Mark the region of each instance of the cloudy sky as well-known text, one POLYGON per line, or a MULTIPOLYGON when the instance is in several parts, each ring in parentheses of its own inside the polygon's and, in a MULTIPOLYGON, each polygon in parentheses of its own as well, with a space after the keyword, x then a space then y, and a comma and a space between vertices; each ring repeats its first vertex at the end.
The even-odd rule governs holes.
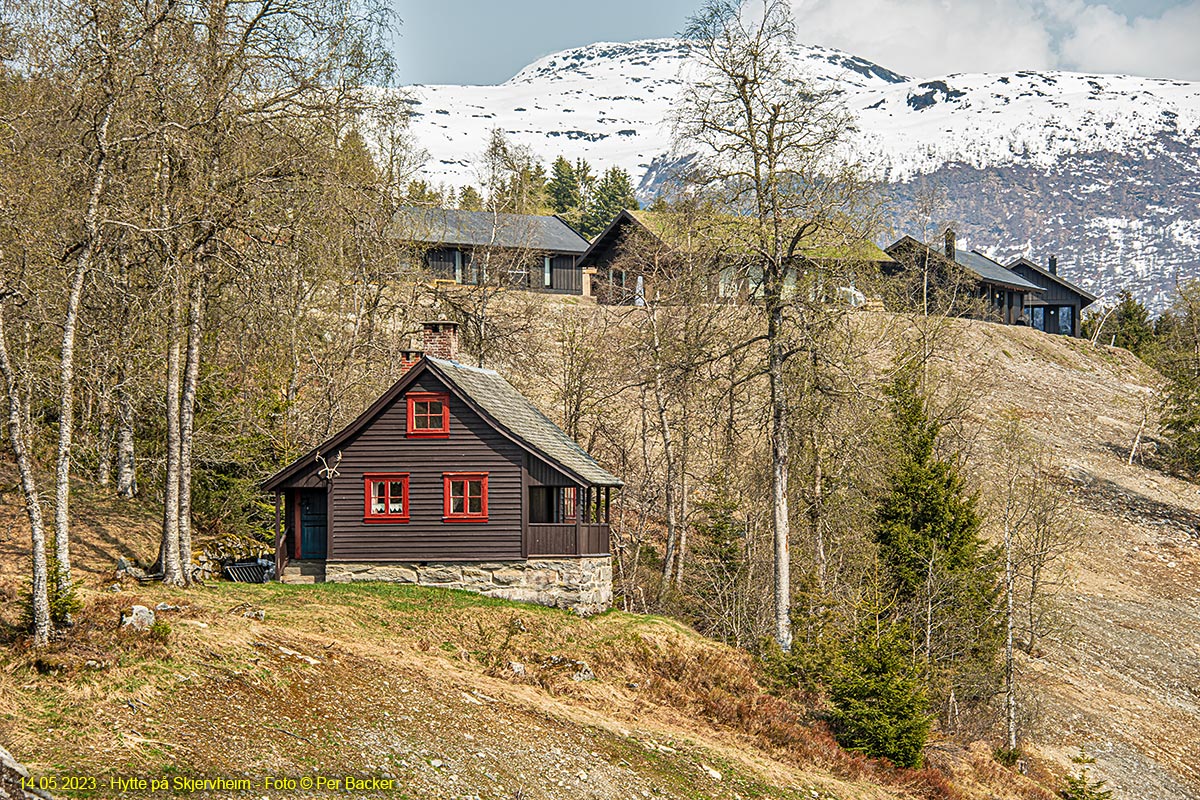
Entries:
MULTIPOLYGON (((849 0, 793 0, 800 41, 837 47, 917 78, 957 72, 1052 68, 1200 80, 1200 0, 849 0)), ((402 83, 501 83, 524 65, 550 52, 600 41, 622 41, 675 35, 701 2, 697 0, 394 0, 402 25, 396 48, 402 83)))

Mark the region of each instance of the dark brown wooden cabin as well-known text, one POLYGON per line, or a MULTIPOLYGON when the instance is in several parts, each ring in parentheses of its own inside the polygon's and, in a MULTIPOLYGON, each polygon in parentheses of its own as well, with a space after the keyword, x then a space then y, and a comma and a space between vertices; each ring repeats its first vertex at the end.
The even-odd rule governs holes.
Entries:
MULTIPOLYGON (((944 249, 935 248, 906 235, 885 250, 896 263, 884 271, 896 278, 914 283, 927 273, 930 277, 930 296, 937 312, 979 317, 1005 324, 1028 324, 1027 307, 1042 294, 1042 288, 977 251, 967 251, 957 248, 954 231, 946 230, 944 249)), ((915 303, 917 295, 915 291, 902 298, 904 302, 915 303)))
POLYGON ((410 207, 398 210, 396 217, 396 233, 402 239, 422 246, 425 265, 435 278, 465 285, 499 285, 507 288, 559 294, 583 294, 583 281, 578 259, 588 248, 588 241, 561 217, 466 211, 451 209, 410 207))
POLYGON ((457 334, 453 323, 426 323, 425 354, 412 354, 409 368, 390 389, 344 429, 267 480, 263 489, 274 494, 276 510, 276 575, 283 576, 290 562, 334 564, 338 562, 513 562, 531 558, 601 556, 609 552, 609 507, 613 490, 623 485, 495 371, 461 365, 455 361, 457 334))
MULTIPOLYGON (((671 273, 683 259, 705 259, 704 269, 712 275, 706 290, 712 299, 726 301, 751 301, 762 297, 762 274, 747 254, 745 242, 749 235, 745 218, 724 214, 710 215, 701 220, 678 213, 622 210, 595 239, 579 261, 582 268, 591 275, 591 293, 600 303, 616 305, 640 305, 658 296, 658 282, 671 273), (637 255, 630 259, 630 249, 637 255)), ((798 256, 808 264, 853 281, 853 272, 876 272, 881 264, 892 262, 890 257, 872 243, 864 240, 854 244, 813 244, 799 248, 798 256)))
POLYGON ((1023 257, 1008 265, 1008 269, 1042 288, 1042 294, 1028 304, 1026 312, 1031 326, 1044 332, 1079 337, 1081 333, 1081 314, 1083 309, 1095 301, 1097 297, 1067 280, 1058 274, 1057 256, 1050 256, 1047 267, 1043 268, 1032 261, 1023 257))

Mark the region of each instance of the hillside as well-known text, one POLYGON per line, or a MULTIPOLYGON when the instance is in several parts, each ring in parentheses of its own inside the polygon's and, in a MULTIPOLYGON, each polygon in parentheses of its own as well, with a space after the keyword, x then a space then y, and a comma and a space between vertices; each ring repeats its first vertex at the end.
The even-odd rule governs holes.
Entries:
MULTIPOLYGON (((120 556, 150 560, 155 550, 153 505, 123 505, 82 484, 74 500, 76 552, 88 607, 74 633, 35 661, 29 653, 8 651, 0 660, 0 741, 37 774, 223 775, 278 776, 372 774, 402 781, 400 796, 523 798, 729 797, 849 798, 938 796, 939 773, 896 773, 845 755, 807 726, 805 707, 767 696, 751 659, 664 619, 613 612, 584 621, 558 611, 427 589, 384 586, 253 586, 218 583, 184 593, 125 581, 113 592, 113 567, 120 556), (118 612, 137 602, 180 606, 159 616, 171 627, 165 641, 116 631, 118 612)), ((1025 419, 1032 441, 1050 447, 1088 530, 1067 597, 1072 632, 1022 668, 1040 683, 1042 722, 1032 765, 1035 774, 1062 773, 1081 746, 1098 759, 1094 771, 1124 798, 1192 798, 1200 794, 1200 701, 1194 679, 1200 672, 1200 500, 1194 487, 1136 463, 1125 463, 1154 374, 1127 353, 1017 328, 961 320, 946 370, 977 389, 973 418, 981 445, 971 454, 986 487, 988 424, 1015 410, 1025 419)), ((965 751, 935 740, 927 753, 932 765, 951 773, 960 797, 1045 797, 995 765, 983 744, 965 751)), ((25 535, 11 467, 0 466, 0 594, 6 624, 17 620, 25 535)), ((252 796, 297 796, 297 791, 256 791, 252 796)))
MULTIPOLYGON (((908 78, 851 54, 814 45, 794 49, 795 62, 818 83, 837 84, 860 129, 852 148, 896 201, 892 221, 896 233, 917 233, 930 221, 917 218, 918 199, 935 186, 946 193, 935 222, 955 222, 962 242, 1006 261, 1025 255, 1040 261, 1057 252, 1065 275, 1096 294, 1112 296, 1127 287, 1156 310, 1164 305, 1177 277, 1200 277, 1200 214, 1194 201, 1200 194, 1200 167, 1193 155, 1200 136, 1200 83, 1050 71, 950 75, 927 80, 908 78)), ((631 172, 645 201, 653 197, 681 151, 673 154, 669 118, 687 69, 686 46, 677 39, 600 43, 545 56, 498 86, 410 86, 414 138, 428 153, 425 178, 458 186, 480 182, 474 166, 490 130, 497 127, 550 163, 557 155, 589 159, 598 169, 616 165, 631 172)))

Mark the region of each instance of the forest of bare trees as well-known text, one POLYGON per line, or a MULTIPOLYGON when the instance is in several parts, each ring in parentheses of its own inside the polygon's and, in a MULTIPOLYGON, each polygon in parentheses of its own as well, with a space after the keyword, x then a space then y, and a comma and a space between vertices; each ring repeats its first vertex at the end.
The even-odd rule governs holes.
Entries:
MULTIPOLYGON (((69 629, 78 598, 71 577, 71 487, 84 480, 161 513, 161 545, 144 566, 166 583, 187 586, 199 552, 242 555, 270 548, 270 513, 257 484, 282 463, 330 435, 392 384, 421 319, 447 315, 464 323, 464 347, 474 363, 499 370, 627 484, 614 503, 612 545, 617 601, 626 611, 670 613, 715 638, 757 653, 781 685, 851 699, 884 689, 867 682, 883 663, 920 740, 933 716, 946 728, 1003 724, 1007 748, 1018 749, 1014 647, 1037 648, 1071 532, 1051 525, 1058 497, 1044 467, 984 510, 965 466, 964 393, 945 384, 938 363, 948 320, 929 308, 914 317, 865 317, 835 298, 843 288, 874 289, 884 281, 858 245, 878 234, 876 200, 838 148, 851 126, 835 92, 807 86, 786 59, 794 31, 785 3, 768 0, 759 15, 741 16, 736 2, 710 1, 688 28, 703 75, 678 106, 677 134, 707 152, 657 205, 671 231, 656 241, 629 238, 617 257, 651 286, 643 305, 622 307, 556 302, 483 280, 470 287, 434 286, 396 226, 397 210, 412 204, 418 154, 406 135, 403 93, 377 90, 391 83, 391 14, 376 3, 85 0, 6 9, 0 42, 0 376, 3 380, 5 446, 15 463, 31 538, 31 631, 35 645, 69 629), (941 503, 930 516, 907 514, 917 489, 941 503), (998 526, 1003 553, 985 544, 984 526, 998 526)), ((500 133, 481 145, 479 207, 496 212, 534 210, 544 205, 545 172, 500 133)), ((476 258, 497 276, 516 268, 513 253, 476 258)), ((919 749, 873 753, 919 762, 919 749)))

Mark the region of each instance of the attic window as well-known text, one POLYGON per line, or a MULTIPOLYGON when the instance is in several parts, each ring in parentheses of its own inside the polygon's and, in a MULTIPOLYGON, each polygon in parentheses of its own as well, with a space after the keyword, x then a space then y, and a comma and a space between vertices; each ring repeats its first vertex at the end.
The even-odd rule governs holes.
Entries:
POLYGON ((381 523, 409 522, 409 475, 405 473, 369 473, 364 475, 364 491, 365 497, 364 522, 381 523))
POLYGON ((449 436, 449 396, 445 393, 412 392, 407 395, 407 436, 412 437, 443 438, 449 436))
POLYGON ((444 522, 486 522, 488 511, 488 473, 444 473, 444 522))

